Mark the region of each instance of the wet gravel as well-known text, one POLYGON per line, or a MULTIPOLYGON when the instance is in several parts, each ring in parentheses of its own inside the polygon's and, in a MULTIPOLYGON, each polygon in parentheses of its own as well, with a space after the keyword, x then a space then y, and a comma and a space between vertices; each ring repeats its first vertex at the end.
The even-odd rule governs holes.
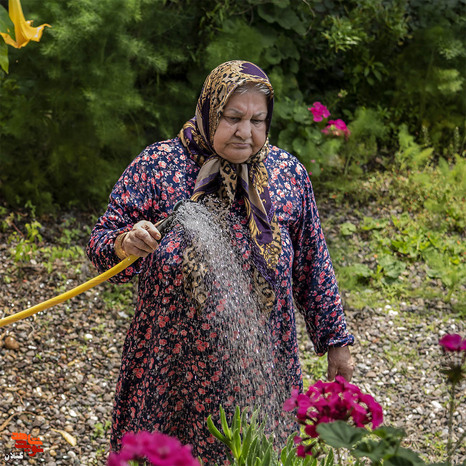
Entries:
MULTIPOLYGON (((104 294, 114 289, 106 283, 54 308, 0 329, 0 464, 95 465, 104 465, 107 454, 113 395, 119 369, 121 348, 131 317, 131 306, 125 305, 108 308, 104 294), (22 451, 15 447, 12 433, 25 433, 41 440, 43 451, 30 458, 18 459, 22 451)), ((444 333, 459 333, 466 337, 466 324, 453 315, 450 305, 437 300, 414 299, 395 306, 383 302, 376 308, 359 310, 347 309, 347 321, 358 342, 353 348, 356 367, 353 382, 372 395, 384 406, 385 423, 405 428, 407 435, 407 445, 421 453, 426 460, 440 461, 439 445, 446 444, 447 428, 447 390, 440 372, 445 362, 437 341, 444 333)), ((31 255, 32 261, 16 265, 9 250, 16 244, 7 242, 14 228, 23 231, 18 221, 0 234, 0 317, 17 312, 76 286, 96 274, 85 258, 53 261, 53 269, 48 271, 38 256, 31 255)), ((455 412, 455 436, 460 436, 466 427, 466 388, 464 382, 456 400, 464 402, 455 412)), ((60 231, 44 220, 44 239, 41 246, 54 244, 60 231)), ((312 353, 312 347, 301 326, 300 346, 303 358, 312 353)), ((466 449, 464 443, 455 454, 457 464, 466 459, 466 449)), ((86 239, 86 228, 76 233, 78 245, 84 246, 86 239)), ((88 218, 83 223, 93 224, 88 218)))

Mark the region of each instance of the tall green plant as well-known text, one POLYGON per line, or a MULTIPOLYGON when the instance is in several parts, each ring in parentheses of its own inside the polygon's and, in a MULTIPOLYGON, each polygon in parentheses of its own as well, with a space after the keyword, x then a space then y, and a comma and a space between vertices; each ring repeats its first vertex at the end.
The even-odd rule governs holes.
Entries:
MULTIPOLYGON (((111 187, 127 163, 149 143, 176 135, 184 121, 192 116, 203 79, 213 67, 224 61, 237 58, 254 61, 268 73, 276 91, 276 112, 272 123, 271 142, 276 143, 301 137, 307 123, 303 115, 313 102, 320 101, 331 107, 333 113, 349 122, 361 120, 362 108, 372 109, 387 131, 353 131, 352 154, 337 152, 341 162, 333 168, 332 177, 348 174, 359 175, 358 165, 372 168, 375 157, 382 159, 389 151, 379 149, 394 142, 399 124, 408 123, 410 133, 422 137, 421 127, 427 128, 436 152, 442 152, 442 144, 454 133, 462 141, 464 129, 460 123, 465 111, 464 86, 461 64, 466 52, 462 40, 465 32, 460 0, 446 2, 411 0, 378 1, 374 0, 237 0, 219 1, 113 0, 92 1, 50 0, 43 2, 30 0, 24 5, 26 15, 37 22, 44 20, 53 25, 39 44, 31 44, 23 50, 10 50, 10 74, 0 76, 0 195, 10 203, 23 203, 29 198, 39 207, 55 204, 104 202, 111 187)), ((303 159, 315 160, 310 147, 291 148, 303 159)))
POLYGON ((172 63, 187 61, 186 48, 182 40, 194 30, 193 18, 178 5, 167 5, 163 0, 105 0, 98 2, 87 0, 76 2, 53 0, 34 4, 36 13, 54 25, 37 50, 34 43, 20 52, 10 50, 11 67, 9 75, 0 77, 0 161, 2 166, 0 190, 10 203, 32 199, 37 206, 74 202, 88 203, 104 200, 125 165, 147 144, 157 138, 169 136, 161 130, 153 131, 158 122, 173 120, 179 95, 168 105, 168 99, 186 87, 178 87, 173 73, 170 82, 160 85, 162 76, 172 63), (164 22, 157 17, 164 9, 164 22), (161 106, 168 110, 161 112, 161 106))

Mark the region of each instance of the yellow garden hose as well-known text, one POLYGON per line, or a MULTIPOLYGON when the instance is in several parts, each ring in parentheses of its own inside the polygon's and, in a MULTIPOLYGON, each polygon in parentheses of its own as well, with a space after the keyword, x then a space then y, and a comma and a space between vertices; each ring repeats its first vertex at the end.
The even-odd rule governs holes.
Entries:
POLYGON ((73 289, 41 303, 25 310, 4 318, 0 319, 0 327, 2 327, 30 316, 36 313, 61 303, 82 293, 104 282, 124 270, 137 260, 139 257, 134 255, 130 255, 115 266, 105 272, 78 286, 73 289))

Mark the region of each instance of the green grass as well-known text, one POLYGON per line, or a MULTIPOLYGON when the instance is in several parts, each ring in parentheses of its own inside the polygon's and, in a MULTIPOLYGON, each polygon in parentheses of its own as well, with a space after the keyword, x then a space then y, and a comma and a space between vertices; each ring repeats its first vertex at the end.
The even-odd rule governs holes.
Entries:
POLYGON ((346 304, 355 309, 375 306, 379 302, 387 300, 395 305, 400 301, 412 298, 423 298, 440 300, 450 305, 453 312, 463 319, 466 315, 466 291, 464 285, 466 278, 466 242, 464 236, 466 209, 464 195, 466 191, 466 161, 461 158, 452 158, 449 164, 446 160, 436 165, 430 164, 415 171, 402 173, 394 171, 373 174, 365 180, 345 185, 347 190, 345 200, 336 194, 329 196, 337 199, 342 210, 351 213, 351 221, 337 216, 324 219, 324 230, 333 232, 327 239, 340 287, 349 292, 346 304))

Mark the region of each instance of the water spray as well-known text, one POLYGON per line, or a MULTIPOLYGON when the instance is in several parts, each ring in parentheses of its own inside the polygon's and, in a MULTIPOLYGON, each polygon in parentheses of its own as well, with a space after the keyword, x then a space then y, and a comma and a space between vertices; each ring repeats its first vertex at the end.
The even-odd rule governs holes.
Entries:
MULTIPOLYGON (((62 303, 100 284, 121 272, 138 260, 140 256, 130 255, 113 267, 105 272, 78 286, 66 292, 27 309, 1 319, 0 320, 0 328, 7 325, 23 319, 61 303, 62 303)), ((183 203, 188 201, 178 201, 175 205, 172 213, 165 219, 155 225, 161 235, 161 240, 172 227, 176 212, 183 203)))

